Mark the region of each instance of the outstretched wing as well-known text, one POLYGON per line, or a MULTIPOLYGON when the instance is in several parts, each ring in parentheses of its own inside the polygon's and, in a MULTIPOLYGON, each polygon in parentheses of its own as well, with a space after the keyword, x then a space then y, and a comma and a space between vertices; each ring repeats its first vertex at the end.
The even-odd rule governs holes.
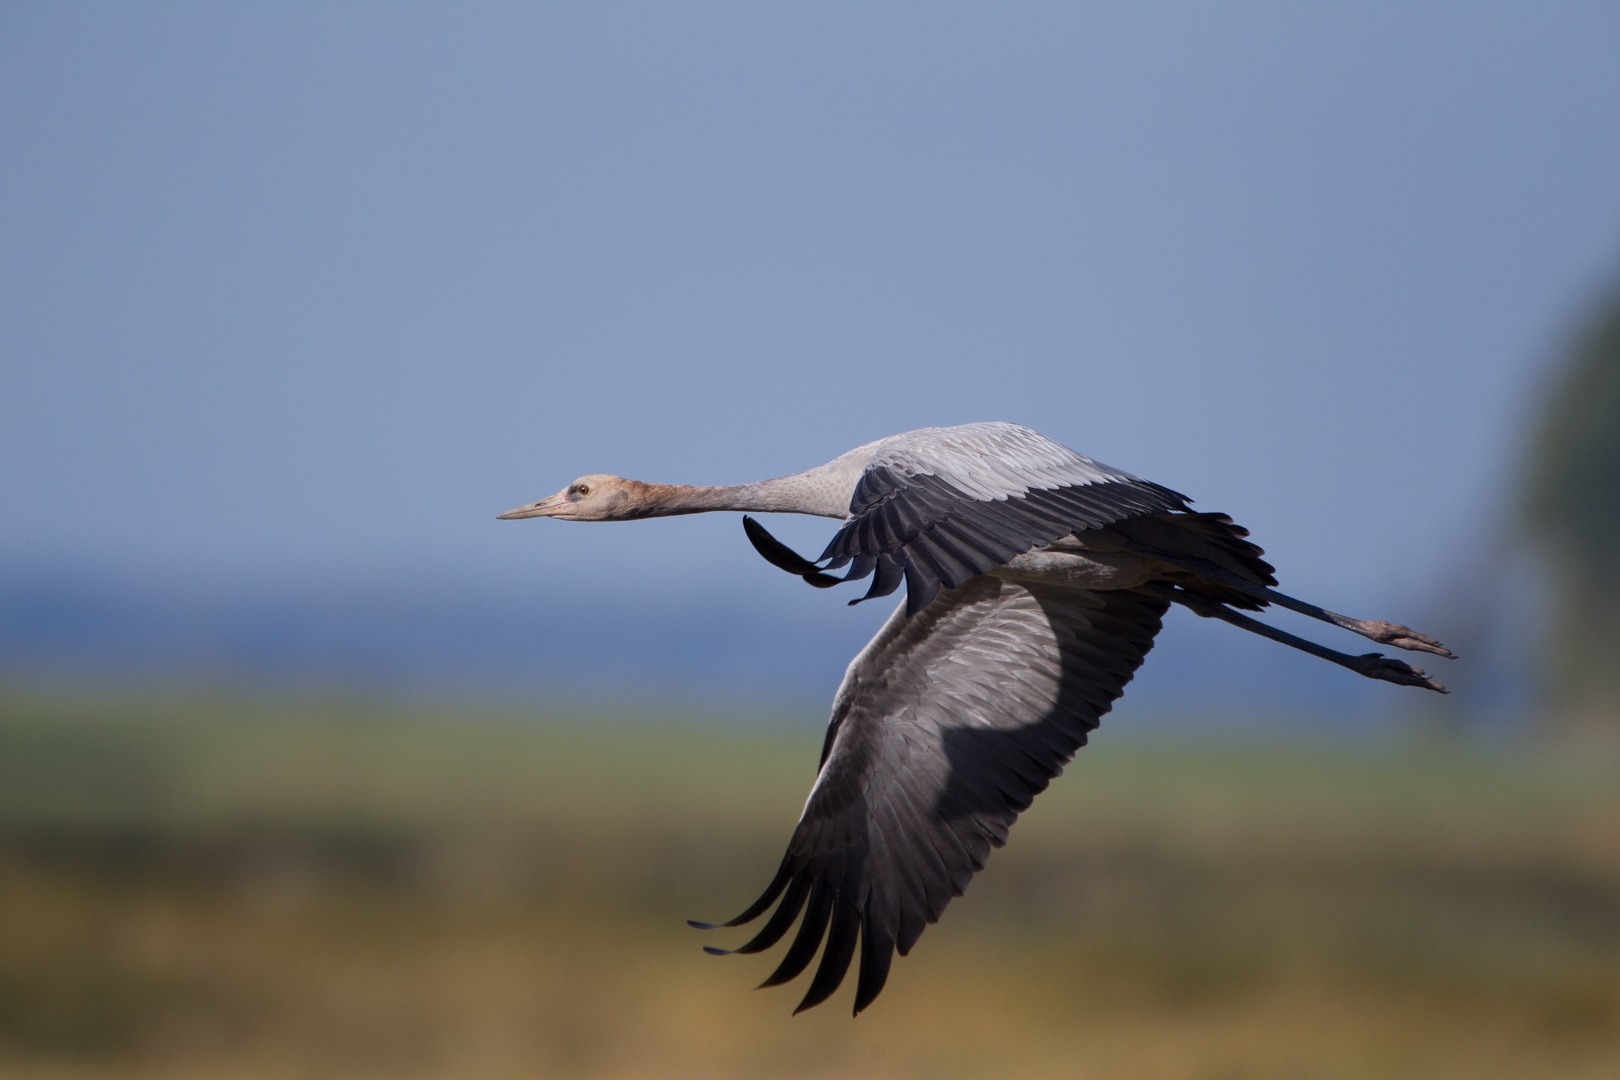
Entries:
POLYGON ((1079 530, 1096 528, 1134 516, 1187 510, 1186 496, 1091 460, 1022 426, 1002 422, 913 431, 884 445, 868 464, 853 492, 849 518, 822 554, 829 570, 851 564, 849 580, 876 574, 865 599, 892 594, 903 580, 907 586, 907 614, 915 614, 933 600, 941 588, 954 588, 1018 555, 1079 530))
POLYGON ((1136 591, 1098 592, 1013 583, 982 575, 948 592, 914 619, 898 610, 852 663, 836 696, 821 768, 779 870, 766 892, 728 927, 751 921, 777 905, 763 929, 737 952, 756 953, 779 942, 803 909, 801 929, 766 986, 788 981, 806 969, 825 935, 827 947, 799 1011, 823 1002, 840 984, 860 944, 861 958, 854 1012, 869 1005, 885 984, 893 953, 904 955, 1007 837, 1010 825, 1070 759, 1122 691, 1151 647, 1167 602, 1136 591))

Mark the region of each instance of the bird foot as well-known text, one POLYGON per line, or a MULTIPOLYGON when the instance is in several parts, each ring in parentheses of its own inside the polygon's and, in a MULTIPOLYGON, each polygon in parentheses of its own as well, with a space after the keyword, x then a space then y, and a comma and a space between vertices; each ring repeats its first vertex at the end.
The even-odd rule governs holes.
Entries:
POLYGON ((1346 665, 1364 676, 1403 685, 1426 688, 1442 693, 1449 693, 1446 688, 1423 671, 1397 659, 1386 657, 1379 653, 1369 653, 1350 658, 1351 662, 1346 665))
POLYGON ((1455 659, 1455 654, 1437 640, 1404 626, 1380 620, 1358 620, 1330 613, 1342 626, 1379 643, 1413 651, 1421 651, 1455 659))

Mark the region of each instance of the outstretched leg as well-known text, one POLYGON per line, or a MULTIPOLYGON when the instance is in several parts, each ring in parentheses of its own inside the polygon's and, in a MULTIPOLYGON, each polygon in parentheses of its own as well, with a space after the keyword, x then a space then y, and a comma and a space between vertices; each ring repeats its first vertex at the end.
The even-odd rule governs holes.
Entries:
POLYGON ((1333 662, 1367 677, 1399 684, 1426 688, 1447 694, 1445 687, 1422 671, 1398 660, 1375 653, 1354 656, 1338 652, 1275 628, 1232 610, 1214 601, 1177 587, 1166 585, 1144 586, 1163 598, 1182 605, 1200 616, 1219 619, 1259 635, 1333 662))
POLYGON ((1126 548, 1178 566, 1236 589, 1256 598, 1354 632, 1377 642, 1413 651, 1421 651, 1455 659, 1455 654, 1437 640, 1404 626, 1379 620, 1359 620, 1338 614, 1247 580, 1210 561, 1194 556, 1162 550, 1134 542, 1127 542, 1126 548))

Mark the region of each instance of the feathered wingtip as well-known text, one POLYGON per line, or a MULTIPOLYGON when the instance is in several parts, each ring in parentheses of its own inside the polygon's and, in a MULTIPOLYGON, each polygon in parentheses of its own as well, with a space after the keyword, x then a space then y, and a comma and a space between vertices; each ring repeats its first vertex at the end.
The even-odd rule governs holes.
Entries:
POLYGON ((761 983, 759 988, 778 986, 794 979, 807 969, 825 938, 826 947, 807 992, 794 1011, 795 1015, 824 1002, 837 990, 860 950, 860 969, 853 1012, 856 1016, 873 1002, 885 985, 895 944, 892 935, 885 935, 868 919, 864 904, 852 903, 844 890, 859 887, 859 875, 835 857, 830 863, 820 860, 796 865, 789 856, 765 892, 744 913, 720 925, 688 919, 688 925, 702 930, 738 926, 760 917, 775 903, 776 909, 752 940, 733 950, 704 946, 707 955, 757 954, 779 943, 803 913, 797 934, 776 969, 761 983))
POLYGON ((687 924, 694 929, 705 930, 736 927, 751 922, 766 911, 789 885, 794 876, 789 861, 785 859, 774 879, 764 892, 747 910, 730 920, 720 923, 712 923, 687 919, 687 924))

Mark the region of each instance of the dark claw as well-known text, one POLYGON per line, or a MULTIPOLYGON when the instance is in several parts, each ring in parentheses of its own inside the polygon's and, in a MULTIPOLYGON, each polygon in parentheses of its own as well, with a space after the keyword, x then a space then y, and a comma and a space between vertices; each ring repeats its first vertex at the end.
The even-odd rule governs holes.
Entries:
POLYGON ((709 955, 718 956, 722 956, 731 955, 731 950, 722 949, 705 945, 702 950, 709 955))
POLYGON ((718 924, 712 924, 688 919, 687 923, 690 927, 702 930, 710 930, 718 928, 718 924))
POLYGON ((1366 676, 1398 684, 1426 688, 1442 693, 1450 693, 1443 685, 1427 676, 1425 672, 1396 659, 1386 657, 1378 653, 1368 653, 1356 657, 1355 670, 1366 676))

